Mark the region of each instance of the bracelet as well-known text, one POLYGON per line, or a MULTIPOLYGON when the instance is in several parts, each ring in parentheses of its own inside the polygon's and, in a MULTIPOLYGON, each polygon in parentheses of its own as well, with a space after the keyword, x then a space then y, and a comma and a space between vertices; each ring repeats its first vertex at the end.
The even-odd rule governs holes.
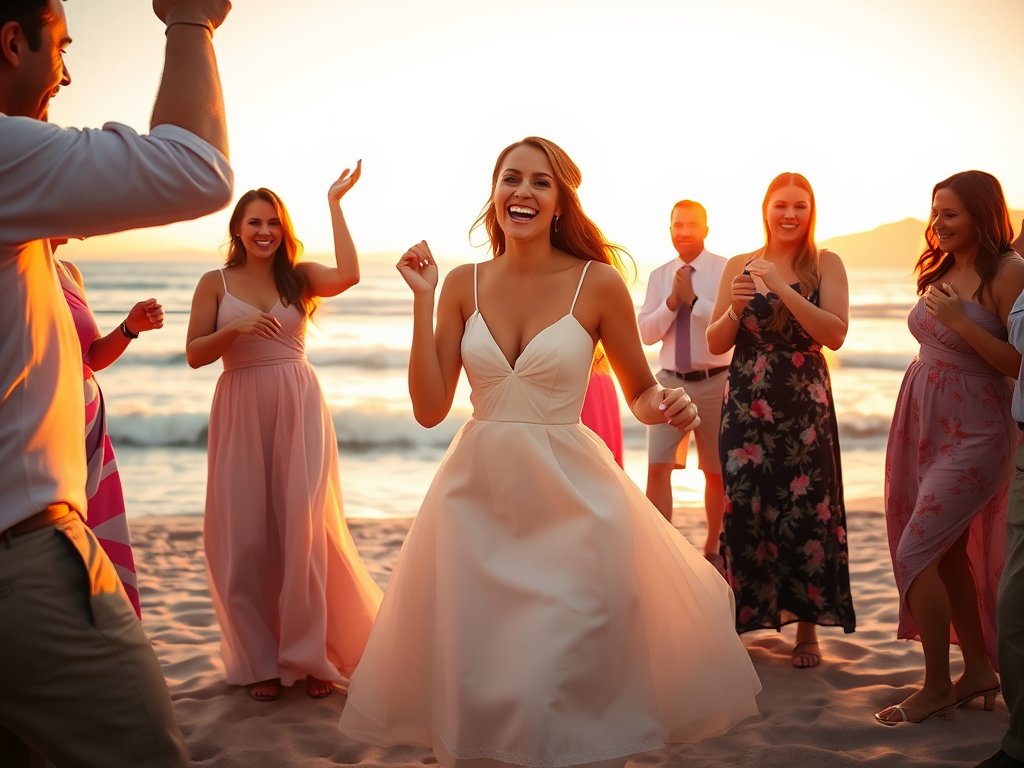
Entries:
POLYGON ((139 338, 139 334, 131 332, 127 326, 127 318, 120 324, 119 328, 124 337, 130 340, 133 340, 139 338))
POLYGON ((740 317, 735 313, 731 305, 730 305, 727 312, 727 317, 732 320, 736 322, 740 322, 740 317))
POLYGON ((167 35, 171 27, 178 25, 184 25, 200 27, 208 31, 212 40, 213 34, 213 27, 212 23, 205 23, 186 21, 174 21, 167 24, 165 30, 165 36, 167 35))

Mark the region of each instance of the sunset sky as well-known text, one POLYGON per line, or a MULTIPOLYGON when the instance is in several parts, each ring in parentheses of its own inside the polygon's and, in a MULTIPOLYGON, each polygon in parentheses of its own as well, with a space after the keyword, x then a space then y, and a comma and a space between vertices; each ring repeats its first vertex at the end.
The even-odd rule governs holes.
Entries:
MULTIPOLYGON (((670 258, 669 209, 678 198, 697 198, 710 212, 708 247, 727 256, 761 244, 760 202, 767 184, 779 171, 799 171, 809 178, 818 195, 818 240, 928 213, 932 185, 956 171, 977 167, 1001 178, 1010 206, 1024 209, 1024 3, 1019 0, 739 0, 691 1, 524 0, 502 4, 481 0, 235 0, 233 11, 215 38, 226 98, 237 194, 265 185, 282 195, 309 252, 327 252, 332 245, 325 191, 342 169, 363 158, 364 177, 343 204, 361 253, 396 252, 425 237, 439 256, 482 258, 468 246, 467 230, 487 197, 493 161, 504 146, 531 133, 552 139, 566 149, 584 172, 580 195, 586 210, 608 236, 628 247, 642 266, 670 258)), ((50 119, 64 126, 98 126, 112 119, 145 131, 162 64, 163 28, 144 0, 69 0, 65 5, 73 42, 66 58, 74 82, 53 101, 50 119)), ((227 211, 199 221, 69 245, 68 258, 183 250, 208 251, 213 261, 226 237, 227 211)))

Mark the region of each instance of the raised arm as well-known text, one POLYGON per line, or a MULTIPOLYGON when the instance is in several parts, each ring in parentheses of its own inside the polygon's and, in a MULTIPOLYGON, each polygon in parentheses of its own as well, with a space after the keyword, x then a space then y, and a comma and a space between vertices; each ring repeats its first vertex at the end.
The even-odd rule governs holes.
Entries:
POLYGON ((307 293, 312 296, 335 296, 356 285, 360 279, 360 270, 357 253, 340 205, 341 199, 355 184, 361 176, 361 160, 359 160, 353 173, 347 168, 329 190, 328 197, 332 221, 335 251, 336 267, 330 267, 310 262, 302 262, 295 267, 301 271, 306 281, 307 293))
POLYGON ((730 259, 725 265, 720 281, 712 315, 713 320, 708 326, 706 334, 709 350, 713 354, 718 355, 727 353, 734 345, 739 326, 739 318, 755 292, 753 279, 744 273, 744 267, 751 255, 745 254, 730 259))
POLYGON ((461 342, 465 324, 462 298, 472 294, 472 267, 464 265, 453 270, 446 278, 438 306, 436 331, 434 325, 434 298, 438 277, 436 262, 424 240, 402 255, 397 267, 414 294, 413 319, 413 336, 409 362, 408 383, 415 418, 422 426, 433 427, 440 423, 450 412, 461 368, 461 342))
POLYGON ((211 271, 202 276, 194 294, 189 320, 186 344, 186 359, 192 368, 198 368, 217 361, 240 335, 251 335, 263 338, 273 338, 281 329, 281 322, 271 314, 259 312, 234 320, 223 328, 217 330, 216 325, 219 304, 222 299, 222 280, 218 271, 211 271))
MULTIPOLYGON (((1020 373, 1022 357, 1011 341, 1007 342, 997 338, 969 318, 964 311, 961 299, 951 285, 944 283, 940 286, 930 286, 925 295, 926 311, 940 322, 958 333, 991 365, 1008 377, 1017 378, 1020 373)), ((1010 313, 1017 299, 1024 290, 1024 260, 1015 254, 1003 261, 992 284, 993 299, 997 313, 1005 326, 1009 329, 1010 313)))
POLYGON ((764 259, 757 259, 749 263, 747 268, 751 275, 759 277, 763 280, 768 290, 778 295, 804 329, 814 340, 835 351, 844 343, 848 329, 849 315, 849 291, 847 275, 841 260, 836 254, 822 250, 819 255, 819 304, 815 305, 786 283, 779 274, 774 264, 764 259))
POLYGON ((644 424, 669 424, 683 431, 693 430, 699 423, 699 415, 683 389, 662 389, 655 381, 642 348, 632 301, 627 288, 619 273, 609 265, 593 264, 589 269, 582 291, 586 291, 586 302, 582 311, 589 314, 596 313, 597 332, 625 397, 635 417, 644 424))
POLYGON ((227 158, 229 154, 227 132, 221 84, 212 42, 213 31, 223 22, 231 7, 229 0, 153 0, 154 13, 166 24, 166 44, 164 69, 151 120, 151 128, 166 124, 178 126, 202 138, 227 158))

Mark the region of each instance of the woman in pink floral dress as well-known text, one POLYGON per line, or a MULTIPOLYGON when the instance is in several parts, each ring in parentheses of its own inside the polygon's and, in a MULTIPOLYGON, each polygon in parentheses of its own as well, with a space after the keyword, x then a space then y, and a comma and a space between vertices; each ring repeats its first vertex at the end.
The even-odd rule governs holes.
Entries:
POLYGON ((759 252, 731 258, 724 270, 707 339, 712 354, 722 354, 735 344, 723 406, 719 447, 726 495, 723 535, 726 575, 736 595, 736 625, 739 632, 798 623, 791 661, 798 669, 820 664, 817 625, 838 626, 850 633, 856 628, 851 596, 839 445, 828 367, 822 352, 823 345, 836 350, 845 341, 848 321, 848 286, 844 267, 837 254, 818 250, 814 242, 815 209, 812 188, 803 176, 786 172, 769 184, 762 211, 767 243, 759 252))
POLYGON ((1005 556, 1004 516, 1015 451, 1021 435, 1009 412, 1013 385, 1022 357, 1005 341, 1007 314, 1024 287, 1024 260, 1011 250, 1012 226, 999 182, 987 173, 967 170, 934 186, 931 220, 926 233, 927 246, 916 267, 919 299, 909 318, 910 329, 922 347, 906 372, 890 430, 885 473, 885 501, 889 541, 900 599, 898 638, 921 640, 925 657, 925 685, 898 705, 885 708, 875 716, 881 723, 918 722, 938 713, 951 720, 955 708, 981 696, 990 710, 998 691, 997 662, 996 591, 1005 556), (961 645, 965 670, 955 684, 950 679, 949 642, 961 645))

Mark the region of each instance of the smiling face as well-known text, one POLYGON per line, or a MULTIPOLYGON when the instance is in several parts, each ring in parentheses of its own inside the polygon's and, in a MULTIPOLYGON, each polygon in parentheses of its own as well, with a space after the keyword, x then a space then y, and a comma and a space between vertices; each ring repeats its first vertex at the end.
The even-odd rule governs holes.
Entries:
POLYGON ((269 202, 262 199, 255 199, 246 206, 239 225, 239 230, 236 234, 240 237, 247 256, 259 259, 273 259, 283 241, 284 229, 276 208, 269 202))
POLYGON ((64 10, 60 0, 50 0, 40 32, 40 44, 37 50, 32 50, 32 42, 21 28, 12 23, 4 26, 3 54, 13 76, 6 85, 3 95, 6 113, 13 116, 28 117, 43 121, 48 119, 49 102, 62 85, 70 85, 71 78, 62 58, 70 42, 64 10))
POLYGON ((766 213, 766 227, 771 241, 781 245, 795 245, 807 239, 812 215, 811 194, 806 190, 793 184, 775 190, 769 198, 766 213))
POLYGON ((704 241, 709 231, 702 210, 694 206, 677 205, 672 212, 671 219, 671 234, 673 244, 680 258, 688 263, 698 256, 704 249, 704 241))
POLYGON ((939 248, 946 253, 960 253, 976 248, 979 242, 978 229, 968 212, 956 194, 949 188, 936 190, 933 200, 930 224, 933 233, 937 239, 939 248))
POLYGON ((541 237, 548 238, 553 217, 562 214, 553 170, 545 153, 536 147, 523 144, 509 151, 501 165, 494 188, 492 197, 497 223, 507 238, 514 240, 527 240, 541 237))

